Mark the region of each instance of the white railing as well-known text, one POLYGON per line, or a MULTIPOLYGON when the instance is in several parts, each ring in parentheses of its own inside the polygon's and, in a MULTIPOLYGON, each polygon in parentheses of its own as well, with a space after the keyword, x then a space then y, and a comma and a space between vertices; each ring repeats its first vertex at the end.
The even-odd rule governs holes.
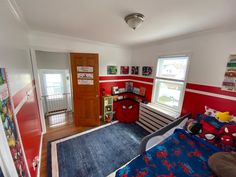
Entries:
POLYGON ((71 93, 63 93, 63 94, 45 95, 42 96, 42 100, 44 109, 44 112, 46 115, 63 111, 71 111, 72 109, 71 97, 71 93))

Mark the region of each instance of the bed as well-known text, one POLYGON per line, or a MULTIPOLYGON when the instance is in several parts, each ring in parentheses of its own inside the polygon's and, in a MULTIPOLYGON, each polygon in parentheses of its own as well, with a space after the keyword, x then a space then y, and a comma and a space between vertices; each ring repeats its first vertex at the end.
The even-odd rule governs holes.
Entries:
POLYGON ((209 157, 213 154, 220 151, 217 147, 211 144, 196 136, 188 134, 184 129, 179 129, 178 126, 182 122, 191 116, 189 114, 178 119, 166 127, 154 133, 149 135, 143 139, 140 148, 140 155, 135 158, 129 162, 108 177, 137 177, 149 177, 153 176, 158 177, 172 177, 176 176, 185 177, 185 176, 204 177, 214 176, 212 172, 209 168, 207 162, 209 157), (149 144, 150 140, 161 135, 165 135, 168 131, 170 135, 164 138, 164 140, 159 140, 156 145, 149 144))

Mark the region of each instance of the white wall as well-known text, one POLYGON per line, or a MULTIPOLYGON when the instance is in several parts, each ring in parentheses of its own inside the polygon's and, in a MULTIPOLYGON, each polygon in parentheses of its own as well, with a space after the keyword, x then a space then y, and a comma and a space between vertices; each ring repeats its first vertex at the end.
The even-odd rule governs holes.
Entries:
POLYGON ((69 52, 88 53, 98 53, 99 55, 99 76, 108 74, 106 69, 107 65, 117 65, 118 67, 118 73, 120 73, 119 69, 121 65, 130 65, 131 63, 131 50, 129 49, 118 46, 103 43, 91 41, 83 40, 75 38, 64 36, 46 33, 36 32, 34 32, 29 35, 30 41, 31 46, 36 50, 56 52, 64 52, 71 53, 69 52))
POLYGON ((0 33, 0 66, 7 68, 11 93, 13 95, 32 81, 32 71, 29 54, 29 49, 27 35, 27 31, 20 22, 14 16, 10 10, 10 8, 6 0, 0 2, 0 24, 1 28, 0 33))
POLYGON ((163 42, 155 44, 137 47, 133 49, 132 60, 132 64, 137 65, 150 65, 156 68, 156 64, 158 56, 168 55, 183 54, 190 54, 191 58, 188 77, 188 82, 198 84, 208 85, 215 86, 221 86, 223 80, 227 62, 230 54, 236 54, 236 30, 230 31, 215 31, 198 34, 194 36, 183 39, 174 40, 167 42, 163 42))
POLYGON ((36 51, 36 55, 37 65, 38 69, 50 69, 61 70, 65 70, 65 69, 69 70, 69 55, 68 53, 58 52, 52 52, 40 51, 36 51))
MULTIPOLYGON (((8 69, 7 70, 9 81, 10 90, 12 95, 23 88, 32 81, 32 71, 29 54, 29 49, 27 35, 27 30, 16 16, 15 17, 13 11, 7 1, 3 0, 0 3, 0 28, 1 26, 0 35, 0 67, 4 67, 8 69)), ((9 169, 9 176, 17 176, 13 161, 11 157, 7 142, 2 125, 0 125, 1 128, 0 133, 0 154, 4 162, 7 169, 9 169)))

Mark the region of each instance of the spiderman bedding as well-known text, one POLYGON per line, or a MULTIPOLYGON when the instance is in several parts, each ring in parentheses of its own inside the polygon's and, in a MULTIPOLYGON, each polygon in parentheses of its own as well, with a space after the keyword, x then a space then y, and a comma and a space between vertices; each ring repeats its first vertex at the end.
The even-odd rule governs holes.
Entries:
POLYGON ((214 176, 209 168, 207 164, 208 158, 214 153, 219 151, 218 148, 199 138, 191 135, 187 133, 182 129, 176 129, 174 133, 166 139, 159 144, 153 147, 141 155, 136 158, 123 168, 116 172, 116 177, 210 177, 214 176))

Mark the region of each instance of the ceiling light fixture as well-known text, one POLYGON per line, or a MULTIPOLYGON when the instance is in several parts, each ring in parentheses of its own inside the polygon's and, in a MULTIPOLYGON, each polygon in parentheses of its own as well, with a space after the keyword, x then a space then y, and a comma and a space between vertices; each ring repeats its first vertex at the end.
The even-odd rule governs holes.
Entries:
POLYGON ((124 19, 125 21, 129 26, 130 27, 134 30, 140 26, 144 20, 144 15, 140 13, 134 13, 127 15, 124 19))

